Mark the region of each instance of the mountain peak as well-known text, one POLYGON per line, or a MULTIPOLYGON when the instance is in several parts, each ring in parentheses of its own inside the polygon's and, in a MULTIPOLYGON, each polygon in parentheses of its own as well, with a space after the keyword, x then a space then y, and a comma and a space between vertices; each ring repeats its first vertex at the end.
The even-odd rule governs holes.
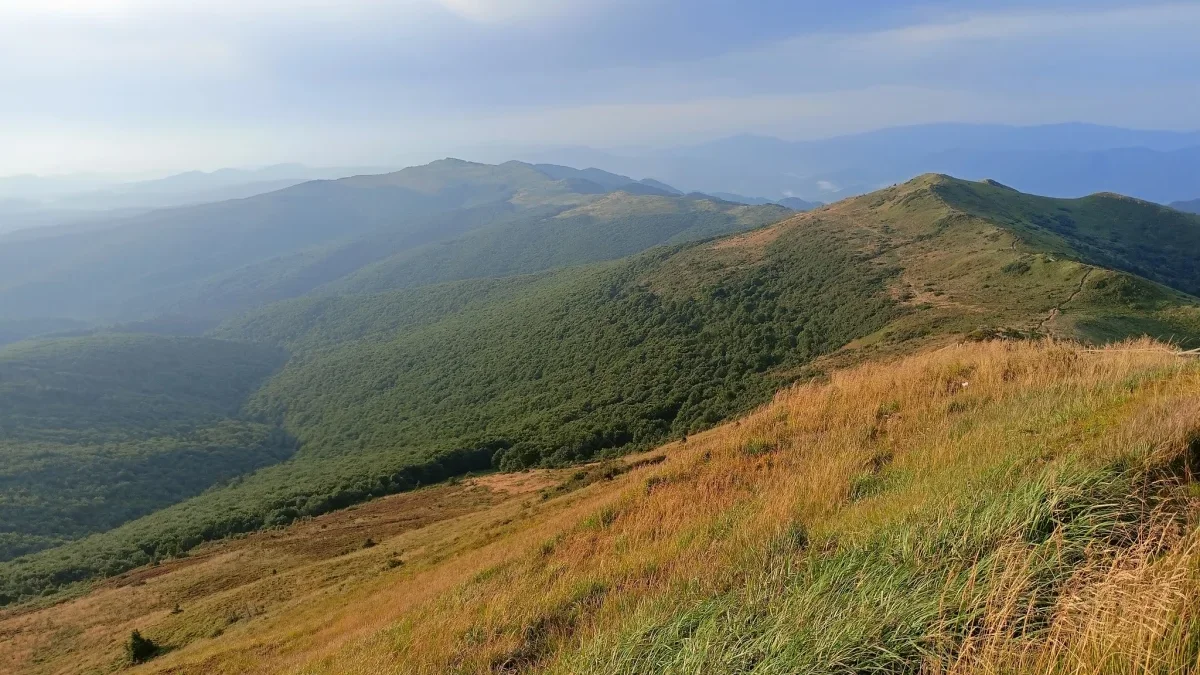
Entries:
POLYGON ((988 178, 981 181, 983 184, 1015 192, 1018 191, 1011 187, 993 179, 988 178))
POLYGON ((960 180, 946 174, 929 172, 917 176, 903 184, 914 187, 921 187, 932 186, 960 180))

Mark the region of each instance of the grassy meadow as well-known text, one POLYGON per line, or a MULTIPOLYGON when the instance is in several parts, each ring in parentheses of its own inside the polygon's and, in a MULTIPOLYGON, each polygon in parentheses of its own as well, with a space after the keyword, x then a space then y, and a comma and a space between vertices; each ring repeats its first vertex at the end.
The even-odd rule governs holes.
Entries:
POLYGON ((955 345, 887 362, 862 365, 783 391, 769 404, 742 419, 647 453, 589 467, 492 476, 418 490, 248 537, 204 546, 192 557, 128 573, 75 600, 52 606, 9 609, 0 618, 0 667, 22 672, 107 672, 123 667, 122 643, 135 628, 164 650, 136 671, 183 673, 866 673, 1181 673, 1200 668, 1200 536, 1195 533, 1198 493, 1190 480, 1200 465, 1200 362, 1148 341, 1094 350, 1067 343, 998 341, 955 345))

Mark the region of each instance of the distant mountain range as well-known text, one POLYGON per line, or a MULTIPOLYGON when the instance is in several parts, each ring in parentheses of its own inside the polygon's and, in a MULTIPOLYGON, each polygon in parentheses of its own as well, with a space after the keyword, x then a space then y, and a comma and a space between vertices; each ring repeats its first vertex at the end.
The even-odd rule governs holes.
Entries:
POLYGON ((695 145, 649 151, 609 152, 577 147, 526 154, 530 159, 591 166, 631 175, 652 175, 686 191, 763 195, 772 201, 786 195, 810 201, 828 202, 885 187, 924 172, 941 172, 974 179, 992 178, 1024 191, 1071 198, 1108 190, 1161 203, 1193 198, 1200 193, 1200 132, 1143 131, 1084 124, 1062 124, 1026 127, 964 124, 933 124, 887 129, 815 141, 789 141, 763 136, 741 135, 695 145))
POLYGON ((1188 201, 1181 201, 1170 204, 1171 207, 1181 211, 1192 213, 1200 214, 1200 198, 1188 201))
POLYGON ((384 173, 390 169, 375 167, 344 167, 316 168, 295 164, 280 164, 257 169, 222 169, 209 172, 191 171, 151 180, 124 180, 118 176, 79 174, 60 176, 42 176, 24 175, 0 177, 0 232, 53 225, 68 225, 112 218, 155 209, 244 198, 281 189, 312 180, 335 179, 355 175, 384 173))
MULTIPOLYGON (((940 172, 979 180, 991 178, 1025 191, 1061 197, 1076 197, 1101 192, 1115 192, 1165 204, 1195 198, 1200 192, 1200 132, 1144 131, 1085 124, 1014 126, 949 123, 900 127, 813 141, 789 141, 759 135, 740 135, 697 144, 660 149, 611 151, 580 147, 535 150, 507 148, 501 158, 496 151, 464 150, 464 156, 498 163, 516 155, 554 176, 561 167, 596 167, 581 170, 577 178, 611 189, 616 182, 678 194, 699 192, 732 202, 756 205, 775 203, 799 210, 879 189, 924 172, 940 172), (635 181, 626 176, 654 176, 635 181)), ((0 232, 50 225, 77 225, 155 209, 252 197, 309 181, 386 173, 389 169, 374 167, 309 167, 297 164, 280 164, 257 169, 222 169, 210 172, 192 171, 147 181, 96 174, 0 177, 0 232)))
MULTIPOLYGON (((308 182, 250 197, 14 233, 0 238, 0 319, 27 320, 65 318, 106 323, 147 319, 167 314, 209 319, 309 293, 379 291, 454 280, 535 272, 564 265, 617 258, 657 245, 720 235, 773 222, 792 213, 778 204, 742 205, 700 194, 685 194, 657 181, 640 181, 601 170, 516 162, 488 165, 449 159, 396 172, 308 182)), ((212 184, 212 173, 170 179, 174 184, 212 184)))

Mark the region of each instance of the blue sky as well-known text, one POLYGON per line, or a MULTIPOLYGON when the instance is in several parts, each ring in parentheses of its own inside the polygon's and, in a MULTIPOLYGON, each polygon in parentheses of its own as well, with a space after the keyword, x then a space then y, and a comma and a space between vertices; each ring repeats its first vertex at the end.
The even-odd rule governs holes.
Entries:
POLYGON ((747 132, 806 139, 920 122, 967 121, 1024 124, 1077 121, 1146 128, 1191 129, 1200 124, 1200 2, 1056 1, 961 2, 723 0, 207 0, 0 0, 0 163, 0 173, 90 170, 169 170, 298 161, 314 164, 405 164, 480 146, 577 145, 608 147, 667 145, 747 132))

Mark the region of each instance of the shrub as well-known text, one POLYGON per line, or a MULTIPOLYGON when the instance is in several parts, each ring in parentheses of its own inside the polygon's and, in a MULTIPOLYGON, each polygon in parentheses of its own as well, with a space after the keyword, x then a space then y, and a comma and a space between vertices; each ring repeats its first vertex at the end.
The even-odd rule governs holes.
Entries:
POLYGON ((126 652, 128 659, 131 664, 138 664, 146 662, 158 655, 162 649, 155 642, 142 636, 139 631, 134 630, 131 634, 126 646, 126 652))

